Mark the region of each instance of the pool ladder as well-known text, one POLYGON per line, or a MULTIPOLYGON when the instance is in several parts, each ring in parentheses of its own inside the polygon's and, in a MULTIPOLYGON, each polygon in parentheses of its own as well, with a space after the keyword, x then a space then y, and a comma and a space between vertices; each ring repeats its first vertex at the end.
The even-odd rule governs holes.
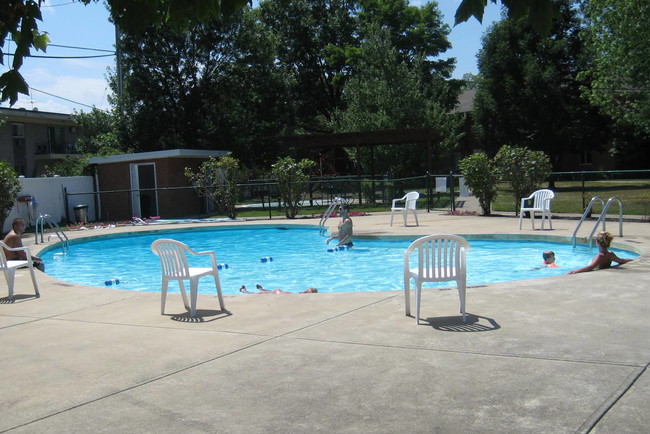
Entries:
POLYGON ((580 227, 592 210, 593 205, 598 202, 601 204, 601 212, 597 221, 589 236, 589 246, 592 247, 593 243, 593 236, 602 221, 602 230, 606 231, 606 219, 607 213, 612 203, 616 202, 619 206, 619 237, 623 237, 623 205, 620 199, 616 197, 610 197, 606 204, 601 196, 594 196, 591 200, 584 212, 572 236, 573 246, 574 248, 576 245, 576 239, 577 233, 580 227))
POLYGON ((348 204, 347 199, 340 197, 335 197, 330 204, 326 212, 322 216, 319 223, 319 233, 322 234, 327 231, 325 224, 327 220, 336 206, 343 204, 348 204))
MULTIPOLYGON (((36 221, 35 228, 35 244, 39 244, 39 233, 40 235, 40 242, 43 243, 44 241, 44 224, 46 223, 52 231, 58 238, 61 243, 63 250, 66 250, 68 247, 69 240, 67 236, 61 229, 57 223, 53 221, 50 215, 46 214, 41 214, 36 221)), ((49 240, 52 235, 48 235, 48 242, 49 240)))

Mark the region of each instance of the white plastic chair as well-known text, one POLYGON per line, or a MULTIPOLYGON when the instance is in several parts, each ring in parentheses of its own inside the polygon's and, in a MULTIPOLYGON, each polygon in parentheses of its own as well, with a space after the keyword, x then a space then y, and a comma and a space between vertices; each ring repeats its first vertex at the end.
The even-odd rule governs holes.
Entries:
POLYGON ((407 215, 410 210, 412 212, 416 222, 416 225, 419 226, 416 209, 417 201, 419 198, 419 193, 415 191, 408 193, 401 198, 392 200, 391 213, 391 218, 390 225, 393 226, 393 217, 395 212, 401 212, 403 215, 404 226, 408 225, 407 224, 407 215), (402 207, 397 206, 397 202, 404 201, 404 206, 402 207))
POLYGON ((419 325, 422 282, 434 282, 455 281, 458 289, 460 300, 460 311, 465 322, 465 308, 466 280, 466 253, 470 248, 469 243, 464 238, 455 235, 441 234, 434 234, 417 239, 409 246, 404 255, 404 277, 405 315, 410 316, 410 280, 414 279, 416 286, 416 321, 419 325), (417 257, 417 268, 411 268, 409 259, 412 255, 417 257))
POLYGON ((33 261, 28 247, 19 247, 11 248, 1 241, 0 242, 0 270, 4 271, 4 272, 8 287, 8 299, 13 301, 14 294, 15 272, 17 268, 29 268, 36 297, 40 297, 40 295, 36 278, 33 265, 33 261), (5 248, 8 251, 24 251, 26 256, 26 260, 6 260, 5 248))
POLYGON ((535 212, 540 212, 542 217, 541 228, 543 231, 545 219, 548 219, 550 228, 552 230, 551 209, 551 201, 555 196, 553 191, 548 189, 543 189, 533 192, 529 197, 521 199, 521 205, 519 219, 519 229, 522 230, 522 220, 524 212, 526 211, 530 212, 530 216, 533 230, 535 227, 534 222, 535 216, 535 212))
POLYGON ((182 242, 170 239, 160 239, 153 242, 151 246, 152 251, 158 256, 161 262, 162 276, 161 314, 164 314, 168 284, 170 280, 174 280, 178 281, 184 304, 186 309, 190 311, 190 316, 194 317, 196 313, 196 308, 198 292, 198 283, 200 278, 206 276, 213 276, 215 283, 220 306, 221 310, 225 310, 222 294, 215 254, 211 251, 201 252, 195 252, 182 242), (189 267, 186 253, 198 256, 205 255, 209 255, 211 259, 212 267, 210 268, 189 267), (189 306, 184 283, 185 279, 190 281, 190 289, 191 303, 189 306))

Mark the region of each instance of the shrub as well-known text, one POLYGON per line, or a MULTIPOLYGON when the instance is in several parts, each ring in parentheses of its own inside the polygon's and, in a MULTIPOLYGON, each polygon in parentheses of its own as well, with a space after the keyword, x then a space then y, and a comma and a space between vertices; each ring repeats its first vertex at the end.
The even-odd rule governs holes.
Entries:
POLYGON ((278 182, 281 198, 283 202, 286 217, 293 219, 300 212, 300 205, 306 184, 309 180, 308 170, 315 166, 314 162, 308 159, 304 159, 298 162, 289 156, 284 158, 279 158, 277 162, 272 165, 272 172, 278 182))
POLYGON ((499 150, 494 158, 494 162, 502 181, 507 182, 510 186, 514 193, 515 205, 514 209, 517 213, 522 198, 527 197, 534 191, 538 189, 551 173, 552 167, 549 157, 543 151, 533 151, 525 147, 512 147, 504 144, 499 150))
POLYGON ((497 187, 498 177, 492 162, 485 153, 477 153, 464 158, 460 163, 461 171, 465 178, 465 182, 474 196, 478 199, 483 215, 491 215, 491 203, 497 198, 497 187))
POLYGON ((237 183, 241 181, 245 177, 236 158, 226 156, 218 159, 213 157, 202 163, 198 171, 195 173, 189 168, 185 167, 185 176, 189 178, 197 189, 200 196, 212 199, 217 209, 228 217, 232 219, 236 218, 237 190, 237 183))
POLYGON ((21 187, 20 183, 18 180, 15 170, 5 161, 0 161, 0 222, 4 222, 14 205, 14 202, 20 191, 21 187))

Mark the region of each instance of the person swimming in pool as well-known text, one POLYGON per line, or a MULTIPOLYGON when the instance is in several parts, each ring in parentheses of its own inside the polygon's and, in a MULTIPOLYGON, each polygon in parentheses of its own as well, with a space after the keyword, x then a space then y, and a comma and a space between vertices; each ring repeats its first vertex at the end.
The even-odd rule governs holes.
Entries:
POLYGON ((555 254, 554 252, 549 250, 550 251, 544 251, 543 254, 543 261, 542 263, 545 268, 559 268, 559 267, 555 262, 555 254))
POLYGON ((613 236, 608 232, 601 232, 595 237, 599 252, 587 266, 577 269, 569 271, 567 274, 573 274, 591 271, 597 269, 601 269, 610 268, 612 262, 616 262, 619 264, 623 264, 632 261, 632 259, 624 258, 620 258, 615 254, 608 250, 613 239, 613 236))
POLYGON ((345 204, 341 204, 339 208, 339 214, 341 218, 338 227, 338 232, 330 237, 326 240, 326 244, 329 244, 332 239, 338 239, 337 247, 338 246, 352 247, 354 245, 352 241, 353 227, 352 219, 348 216, 349 210, 349 205, 345 204))
MULTIPOLYGON (((292 292, 288 292, 281 289, 267 290, 263 288, 261 284, 257 284, 256 287, 259 292, 250 292, 243 284, 239 291, 243 293, 250 294, 292 294, 292 292)), ((317 288, 310 287, 305 290, 300 292, 301 294, 308 293, 318 293, 317 288)))

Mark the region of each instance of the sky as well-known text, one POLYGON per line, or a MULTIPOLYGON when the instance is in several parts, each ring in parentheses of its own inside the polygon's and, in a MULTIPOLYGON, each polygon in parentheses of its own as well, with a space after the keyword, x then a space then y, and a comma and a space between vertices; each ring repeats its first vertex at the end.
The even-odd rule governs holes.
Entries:
MULTIPOLYGON (((102 2, 96 3, 92 2, 87 6, 73 0, 46 0, 42 10, 43 21, 39 23, 39 29, 48 33, 50 43, 46 53, 33 50, 32 55, 57 57, 108 56, 93 58, 26 58, 20 71, 32 90, 29 96, 21 95, 19 101, 12 107, 58 113, 88 112, 94 107, 107 110, 110 106, 107 97, 110 93, 107 78, 109 69, 114 67, 115 57, 108 52, 113 52, 115 41, 115 28, 108 20, 108 12, 102 2)), ((461 0, 438 0, 438 6, 443 14, 444 20, 452 28, 449 38, 453 48, 442 54, 442 58, 455 57, 457 61, 453 77, 460 78, 466 73, 477 74, 476 57, 481 45, 481 37, 492 22, 499 19, 500 7, 488 2, 482 24, 473 18, 454 27, 454 14, 461 0)), ((411 4, 418 6, 424 4, 426 0, 411 0, 411 4)), ((4 71, 12 60, 5 58, 5 65, 0 65, 4 71)), ((13 52, 5 43, 4 49, 13 52)), ((6 101, 1 107, 10 107, 6 101)))

